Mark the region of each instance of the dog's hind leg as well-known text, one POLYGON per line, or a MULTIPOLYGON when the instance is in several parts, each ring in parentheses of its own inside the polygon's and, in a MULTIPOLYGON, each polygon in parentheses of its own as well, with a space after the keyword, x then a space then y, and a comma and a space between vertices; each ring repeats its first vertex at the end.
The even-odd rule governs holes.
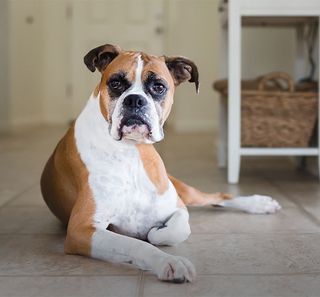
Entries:
POLYGON ((182 201, 188 206, 205 206, 209 205, 216 206, 233 209, 255 214, 263 214, 274 213, 282 208, 277 201, 268 196, 260 195, 234 197, 230 194, 220 193, 211 193, 213 194, 204 193, 190 186, 171 176, 169 177, 182 201))
POLYGON ((220 203, 226 200, 228 200, 232 198, 232 194, 220 193, 221 192, 215 193, 205 193, 193 187, 188 185, 177 179, 172 176, 168 175, 168 176, 175 188, 179 196, 186 206, 199 206, 216 205, 220 205, 220 203))

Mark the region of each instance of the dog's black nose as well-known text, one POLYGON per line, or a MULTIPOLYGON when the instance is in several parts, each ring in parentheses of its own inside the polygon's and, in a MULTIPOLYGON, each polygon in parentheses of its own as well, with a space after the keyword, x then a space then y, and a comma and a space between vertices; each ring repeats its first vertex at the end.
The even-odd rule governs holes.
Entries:
POLYGON ((133 94, 128 96, 124 99, 124 103, 123 103, 126 107, 133 108, 140 108, 146 105, 147 104, 147 100, 143 96, 135 94, 133 94))

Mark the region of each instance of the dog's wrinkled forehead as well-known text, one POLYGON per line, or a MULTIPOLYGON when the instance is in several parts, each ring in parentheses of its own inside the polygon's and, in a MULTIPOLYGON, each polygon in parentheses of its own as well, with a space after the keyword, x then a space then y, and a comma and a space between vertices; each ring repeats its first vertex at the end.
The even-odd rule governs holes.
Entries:
POLYGON ((165 80, 168 84, 169 88, 174 86, 174 82, 170 73, 166 65, 163 57, 154 56, 139 52, 125 51, 127 52, 121 52, 108 66, 102 73, 103 77, 106 81, 115 75, 123 75, 128 81, 133 82, 140 78, 143 81, 147 80, 150 75, 155 75, 160 78, 165 80), (136 77, 137 74, 141 75, 141 77, 136 77))
POLYGON ((103 76, 104 81, 108 76, 117 71, 123 71, 124 74, 128 76, 125 78, 133 82, 134 76, 134 65, 138 64, 136 59, 140 56, 143 62, 143 71, 142 75, 144 79, 147 73, 154 73, 169 82, 169 86, 173 81, 173 85, 176 86, 186 81, 196 84, 195 85, 197 93, 199 90, 199 75, 197 67, 194 62, 183 56, 173 56, 169 57, 165 56, 157 56, 149 55, 141 52, 123 51, 119 46, 108 44, 106 44, 95 48, 88 52, 84 57, 84 62, 90 71, 93 72, 97 69, 103 76))

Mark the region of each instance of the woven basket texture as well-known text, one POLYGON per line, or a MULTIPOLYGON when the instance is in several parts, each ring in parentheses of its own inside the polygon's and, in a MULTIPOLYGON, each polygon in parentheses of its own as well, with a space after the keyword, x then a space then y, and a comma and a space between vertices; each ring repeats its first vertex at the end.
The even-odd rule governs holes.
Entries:
MULTIPOLYGON (((242 146, 251 147, 308 147, 314 128, 315 130, 318 112, 318 93, 313 90, 295 91, 294 82, 288 74, 283 72, 273 72, 260 77, 255 80, 247 81, 242 81, 241 104, 241 142, 242 146)), ((221 80, 214 83, 214 88, 221 93, 223 97, 227 98, 227 80, 221 80)))

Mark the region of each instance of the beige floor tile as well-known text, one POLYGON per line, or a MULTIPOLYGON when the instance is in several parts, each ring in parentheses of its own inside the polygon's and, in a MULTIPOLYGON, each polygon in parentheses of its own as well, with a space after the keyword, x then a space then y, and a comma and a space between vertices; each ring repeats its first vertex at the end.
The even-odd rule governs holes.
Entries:
POLYGON ((8 189, 0 189, 0 207, 6 204, 16 195, 16 191, 11 189, 12 190, 8 189))
POLYGON ((86 275, 116 275, 139 274, 138 270, 128 268, 124 266, 116 265, 80 256, 68 255, 63 254, 64 235, 0 235, 0 276, 41 276, 86 275))
POLYGON ((0 138, 0 194, 4 191, 12 191, 12 197, 22 193, 33 185, 39 184, 39 181, 41 172, 46 161, 52 152, 58 140, 64 134, 65 127, 49 127, 43 126, 25 130, 22 129, 5 136, 1 135, 0 138))
POLYGON ((135 297, 138 291, 138 276, 98 276, 72 277, 0 277, 0 293, 1 297, 89 297, 135 297))
POLYGON ((0 233, 11 234, 15 235, 16 234, 65 234, 65 229, 49 210, 47 207, 37 207, 28 206, 24 207, 4 207, 0 209, 0 233))
POLYGON ((276 275, 272 276, 268 275, 261 276, 257 275, 236 276, 232 275, 229 276, 226 275, 222 276, 200 276, 193 284, 172 284, 160 282, 153 277, 146 277, 144 284, 144 297, 232 297, 300 297, 304 296, 315 297, 319 297, 320 287, 320 275, 276 275))
POLYGON ((320 211, 319 207, 306 206, 303 208, 305 208, 307 212, 311 214, 312 216, 316 218, 316 219, 320 226, 320 211))
POLYGON ((17 207, 24 206, 42 206, 46 207, 46 205, 42 197, 40 189, 40 182, 35 185, 21 194, 16 198, 11 201, 8 205, 8 206, 12 207, 19 206, 17 207))
POLYGON ((283 192, 290 196, 292 200, 312 214, 317 218, 320 224, 320 184, 310 184, 306 185, 299 183, 301 184, 294 184, 290 185, 286 184, 280 185, 279 186, 283 192))
POLYGON ((166 247, 164 250, 177 255, 185 256, 195 264, 198 274, 252 274, 293 273, 320 273, 320 234, 302 234, 285 233, 281 234, 212 234, 208 235, 198 234, 194 234, 185 242, 176 247, 166 247))
POLYGON ((277 213, 268 215, 258 215, 250 214, 219 208, 214 209, 210 207, 202 208, 196 208, 194 207, 189 209, 190 215, 190 222, 192 233, 259 233, 286 233, 290 232, 295 233, 313 232, 320 233, 320 226, 314 223, 298 209, 293 207, 287 208, 285 207, 277 213))
POLYGON ((4 205, 11 202, 10 201, 11 199, 15 199, 34 185, 35 185, 36 181, 37 178, 29 176, 29 177, 22 176, 21 178, 13 173, 13 174, 9 173, 9 176, 4 174, 0 169, 0 206, 4 205))

